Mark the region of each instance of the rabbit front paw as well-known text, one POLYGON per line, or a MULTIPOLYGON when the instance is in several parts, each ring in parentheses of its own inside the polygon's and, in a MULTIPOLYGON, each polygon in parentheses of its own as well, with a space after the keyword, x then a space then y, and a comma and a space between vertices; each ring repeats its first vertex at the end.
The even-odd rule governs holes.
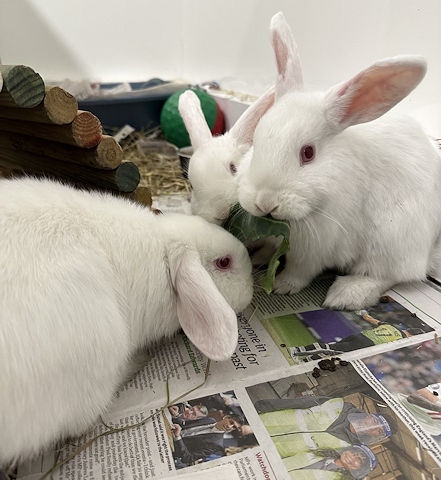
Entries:
POLYGON ((279 274, 275 278, 274 288, 273 292, 277 294, 290 294, 297 293, 309 284, 309 279, 307 280, 301 278, 297 276, 290 274, 288 270, 284 270, 279 274))
POLYGON ((385 282, 366 276, 348 275, 339 277, 336 279, 329 289, 323 305, 325 308, 339 310, 358 310, 376 304, 383 293, 391 286, 389 282, 385 282))

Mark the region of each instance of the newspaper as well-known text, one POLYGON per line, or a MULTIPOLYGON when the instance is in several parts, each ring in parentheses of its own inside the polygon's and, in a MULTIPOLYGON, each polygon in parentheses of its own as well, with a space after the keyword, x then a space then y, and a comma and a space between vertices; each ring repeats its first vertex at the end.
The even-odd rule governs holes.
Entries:
POLYGON ((64 480, 115 480, 160 478, 217 479, 321 479, 360 478, 441 479, 441 399, 441 346, 437 340, 441 330, 441 290, 436 282, 427 281, 398 287, 388 292, 377 305, 362 311, 344 312, 324 310, 320 306, 334 277, 327 274, 296 295, 270 295, 257 291, 250 307, 238 316, 239 343, 230 361, 209 363, 181 332, 170 340, 150 349, 146 366, 116 394, 114 402, 98 424, 82 437, 65 442, 34 461, 19 466, 17 479, 30 480, 49 478, 64 480))

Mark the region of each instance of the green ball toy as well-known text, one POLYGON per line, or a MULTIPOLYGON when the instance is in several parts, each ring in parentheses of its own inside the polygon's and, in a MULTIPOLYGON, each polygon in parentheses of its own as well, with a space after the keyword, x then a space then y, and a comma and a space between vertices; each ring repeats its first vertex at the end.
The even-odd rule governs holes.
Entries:
MULTIPOLYGON (((186 89, 176 92, 167 99, 162 108, 160 116, 160 123, 163 134, 166 140, 174 144, 179 148, 190 146, 191 142, 187 130, 181 117, 178 108, 179 97, 186 89)), ((213 135, 219 135, 224 133, 224 118, 222 113, 213 97, 203 90, 197 89, 191 89, 198 97, 200 101, 202 110, 208 125, 213 135)))

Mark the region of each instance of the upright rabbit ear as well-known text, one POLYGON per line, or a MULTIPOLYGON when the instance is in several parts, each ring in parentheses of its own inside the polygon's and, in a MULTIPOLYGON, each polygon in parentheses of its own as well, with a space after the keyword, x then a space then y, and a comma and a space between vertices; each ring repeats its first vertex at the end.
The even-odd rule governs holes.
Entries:
POLYGON ((236 141, 239 145, 243 144, 252 145, 253 141, 254 132, 261 118, 274 103, 275 89, 271 87, 251 105, 249 106, 230 129, 229 133, 236 141))
POLYGON ((168 258, 172 280, 177 296, 177 311, 179 321, 186 335, 200 351, 213 360, 226 360, 232 355, 237 345, 238 337, 237 317, 233 310, 219 291, 208 273, 202 265, 198 254, 193 250, 186 248, 168 258))
POLYGON ((282 12, 279 12, 272 17, 270 27, 272 38, 272 42, 277 64, 278 76, 276 83, 276 99, 280 98, 282 95, 291 90, 299 90, 303 88, 303 77, 301 64, 297 45, 294 39, 291 29, 286 20, 282 12))
POLYGON ((367 68, 350 80, 331 89, 325 97, 325 111, 328 118, 338 129, 343 129, 349 126, 371 121, 383 115, 404 98, 419 84, 426 72, 426 61, 421 56, 398 56, 380 61, 367 68))
POLYGON ((200 100, 194 92, 190 90, 187 90, 181 94, 179 98, 178 107, 179 111, 190 137, 191 143, 194 149, 195 150, 205 143, 209 141, 212 137, 210 129, 207 123, 201 107, 200 100))

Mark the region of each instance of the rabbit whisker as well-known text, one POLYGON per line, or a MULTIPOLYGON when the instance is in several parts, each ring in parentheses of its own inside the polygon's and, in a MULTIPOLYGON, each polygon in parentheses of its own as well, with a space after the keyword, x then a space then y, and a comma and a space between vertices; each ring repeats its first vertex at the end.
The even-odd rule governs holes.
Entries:
POLYGON ((319 245, 321 240, 316 227, 315 226, 312 222, 310 222, 308 218, 305 218, 302 223, 303 223, 310 234, 310 244, 314 238, 317 242, 319 245))
POLYGON ((317 207, 315 208, 315 212, 321 215, 335 223, 344 233, 348 234, 348 232, 345 227, 333 217, 328 214, 325 213, 324 210, 317 207))

